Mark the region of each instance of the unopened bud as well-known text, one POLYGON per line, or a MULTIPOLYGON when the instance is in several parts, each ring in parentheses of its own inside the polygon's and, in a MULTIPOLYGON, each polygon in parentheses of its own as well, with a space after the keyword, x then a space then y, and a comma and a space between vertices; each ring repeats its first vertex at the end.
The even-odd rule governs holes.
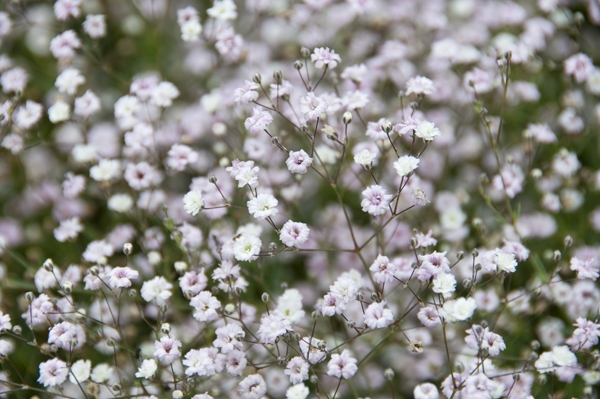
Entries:
POLYGON ((59 349, 57 345, 56 344, 52 344, 49 346, 49 350, 54 353, 56 353, 58 350, 59 349))
POLYGON ((343 115, 343 122, 345 125, 349 125, 352 121, 353 117, 352 118, 352 113, 348 111, 345 111, 343 115))
MULTIPOLYGON (((235 305, 231 303, 228 303, 224 308, 224 312, 228 314, 232 314, 235 310, 235 305)), ((240 287, 235 287, 238 288, 240 287)))
POLYGON ((159 306, 159 308, 160 312, 164 314, 165 313, 166 313, 168 309, 168 305, 165 303, 164 303, 159 306))
POLYGON ((300 70, 303 68, 303 63, 298 60, 296 60, 293 65, 294 68, 299 71, 300 70))
POLYGON ((317 344, 317 348, 320 350, 326 350, 327 345, 325 341, 321 340, 319 340, 317 344))
POLYGON ((532 178, 536 180, 542 177, 543 174, 541 170, 537 168, 536 168, 532 170, 531 173, 532 178))
POLYGON ((311 375, 310 379, 309 379, 312 384, 317 384, 318 382, 318 376, 316 375, 311 375))
POLYGON ((162 333, 167 335, 170 334, 171 330, 171 327, 169 323, 163 323, 161 326, 161 331, 162 333))
POLYGON ((472 252, 472 256, 475 258, 479 256, 479 252, 478 249, 475 248, 472 252))
POLYGON ((357 292, 356 296, 356 300, 361 301, 361 303, 364 299, 364 294, 360 291, 358 292, 357 292))
POLYGON ((35 298, 33 292, 28 292, 23 295, 28 303, 32 303, 35 298))
POLYGON ((280 357, 277 358, 277 363, 280 365, 285 365, 287 363, 285 358, 280 356, 280 357))
POLYGON ((573 244, 573 240, 572 236, 569 235, 565 237, 564 242, 565 247, 571 247, 573 244))
POLYGON ((232 291, 235 296, 239 296, 241 295, 243 291, 241 287, 237 286, 233 288, 233 291, 232 291))
POLYGON ((245 333, 239 332, 235 334, 234 338, 238 341, 242 341, 245 335, 243 334, 245 333))
POLYGON ((393 126, 392 122, 386 119, 383 122, 381 125, 382 130, 387 134, 389 134, 392 130, 393 126))
POLYGON ((486 173, 482 173, 480 176, 480 182, 482 185, 486 185, 489 184, 489 178, 486 173))
POLYGON ((275 83, 280 85, 282 82, 282 71, 280 70, 275 70, 273 74, 273 78, 275 82, 275 83))
POLYGON ((214 174, 210 174, 208 177, 208 181, 212 184, 215 184, 217 182, 217 178, 214 174))
POLYGON ((131 298, 135 298, 137 295, 137 290, 132 288, 128 290, 128 296, 131 298))
POLYGON ((312 312, 311 316, 313 319, 317 319, 321 317, 322 316, 320 311, 316 310, 312 312))
POLYGON ((311 54, 310 50, 308 48, 304 47, 302 47, 300 51, 302 57, 305 58, 309 58, 311 54))
POLYGON ((13 333, 17 335, 21 335, 22 333, 22 327, 18 325, 16 325, 12 327, 12 329, 13 333))
POLYGON ((122 388, 120 384, 119 383, 115 383, 112 385, 112 389, 115 391, 121 391, 122 388))
POLYGON ((288 284, 287 282, 283 282, 280 284, 280 288, 283 290, 286 290, 288 288, 288 284))
POLYGON ((269 249, 269 251, 273 252, 277 250, 277 243, 273 242, 271 242, 268 247, 269 249))
POLYGON ((418 242, 417 238, 416 237, 412 237, 410 241, 411 247, 413 248, 417 248, 418 242))
POLYGON ((73 284, 69 281, 65 281, 62 285, 62 287, 65 293, 67 294, 71 294, 73 286, 73 284))
POLYGON ((480 324, 483 329, 484 327, 484 329, 488 327, 488 322, 486 320, 482 320, 480 324))
POLYGON ((355 328, 356 323, 353 321, 352 320, 348 320, 346 323, 347 327, 351 329, 355 328))
POLYGON ((532 353, 529 353, 527 358, 529 362, 533 362, 539 358, 538 354, 534 352, 530 352, 532 353))
POLYGON ((465 369, 464 364, 461 362, 456 362, 454 366, 455 371, 458 373, 463 373, 465 369))
POLYGON ((531 345, 532 350, 536 351, 539 350, 539 349, 541 345, 539 341, 535 340, 533 341, 532 341, 530 345, 531 345))
POLYGON ((261 84, 262 80, 262 78, 260 74, 259 73, 256 73, 252 76, 252 80, 254 83, 261 84))
POLYGON ((458 253, 456 255, 456 259, 461 260, 463 260, 465 257, 465 252, 463 251, 458 251, 458 253))
POLYGON ((89 270, 89 274, 96 277, 99 275, 99 268, 96 266, 92 266, 89 270))
POLYGON ((191 290, 187 290, 183 292, 184 296, 187 300, 191 300, 193 297, 194 296, 192 291, 191 290))
POLYGON ((46 271, 51 272, 53 271, 54 265, 52 259, 48 258, 43 264, 43 267, 46 271))
POLYGON ((467 279, 464 279, 462 283, 463 287, 468 288, 470 288, 472 284, 472 280, 469 278, 465 278, 467 279))
POLYGON ((547 382, 547 378, 545 374, 540 374, 537 378, 538 381, 540 385, 545 385, 547 382))
POLYGON ((478 262, 475 266, 475 270, 479 272, 480 271, 482 270, 482 265, 479 263, 478 262))
POLYGON ((270 295, 268 293, 264 292, 261 296, 261 299, 263 303, 268 303, 270 299, 270 295))
POLYGON ((123 253, 128 256, 132 253, 132 251, 133 247, 131 243, 125 243, 123 246, 123 253))
POLYGON ((513 376, 513 380, 515 381, 519 381, 520 379, 520 373, 514 373, 513 376))
POLYGON ((389 381, 392 381, 394 378, 395 374, 393 370, 394 369, 388 368, 384 371, 384 378, 389 381))
POLYGON ((553 259, 556 261, 560 261, 562 259, 562 255, 560 251, 559 250, 555 250, 553 253, 553 259))
POLYGON ((177 261, 174 263, 174 267, 177 273, 181 274, 185 272, 188 268, 188 264, 184 261, 177 261))
POLYGON ((504 54, 504 58, 508 61, 510 61, 512 57, 512 51, 508 51, 504 54))
POLYGON ((77 346, 79 342, 77 338, 76 337, 72 337, 74 338, 71 338, 70 345, 71 343, 71 348, 73 348, 77 347, 77 346))
POLYGON ((372 292, 370 296, 371 300, 376 301, 378 301, 379 297, 378 293, 376 292, 372 292))
POLYGON ((108 339, 107 337, 106 345, 110 347, 113 347, 115 344, 115 342, 113 338, 109 337, 108 339))

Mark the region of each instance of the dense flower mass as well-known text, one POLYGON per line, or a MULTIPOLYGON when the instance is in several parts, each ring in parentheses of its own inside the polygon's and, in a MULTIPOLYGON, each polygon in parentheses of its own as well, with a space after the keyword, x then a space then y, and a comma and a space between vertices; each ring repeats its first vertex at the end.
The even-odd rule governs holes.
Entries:
POLYGON ((119 1, 50 0, 0 3, 0 359, 0 397, 255 399, 362 398, 475 399, 590 398, 599 396, 600 210, 600 56, 593 45, 600 42, 600 7, 597 0, 302 0, 119 1))

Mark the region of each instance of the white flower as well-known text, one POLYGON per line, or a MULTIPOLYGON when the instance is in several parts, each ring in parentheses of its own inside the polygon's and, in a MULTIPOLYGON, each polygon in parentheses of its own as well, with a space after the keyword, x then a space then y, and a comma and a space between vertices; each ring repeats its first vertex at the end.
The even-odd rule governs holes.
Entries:
POLYGON ((302 383, 294 385, 288 389, 286 393, 286 399, 306 399, 308 396, 310 392, 309 388, 307 387, 302 383))
POLYGON ((441 294, 446 298, 450 296, 455 290, 456 286, 456 279, 454 275, 449 273, 440 273, 435 276, 433 283, 433 288, 432 288, 435 293, 441 294))
POLYGON ((172 100, 178 97, 180 93, 173 83, 164 81, 158 84, 152 91, 150 101, 151 104, 164 108, 172 106, 172 100))
POLYGON ((432 81, 425 77, 419 76, 415 76, 417 77, 412 78, 407 82, 406 87, 407 89, 405 94, 408 96, 412 93, 419 95, 429 95, 435 91, 435 87, 432 81))
POLYGON ((204 206, 204 201, 202 197, 202 192, 199 190, 192 190, 183 197, 183 201, 185 212, 194 216, 198 214, 198 213, 204 206))
POLYGON ((238 17, 237 11, 237 7, 235 3, 231 0, 215 0, 213 7, 207 9, 207 14, 212 18, 213 18, 225 21, 228 20, 234 20, 238 17))
POLYGON ((462 297, 452 301, 447 301, 444 305, 442 309, 439 309, 440 316, 444 317, 446 321, 450 322, 463 321, 468 319, 472 316, 474 312, 477 307, 476 303, 474 299, 470 297, 466 299, 462 297))
POLYGON ((191 20, 184 23, 181 27, 181 37, 183 41, 188 42, 194 42, 198 40, 202 31, 202 25, 197 21, 191 20))
POLYGON ((121 174, 121 165, 119 161, 115 160, 105 159, 100 161, 98 165, 94 166, 90 169, 90 175, 94 180, 99 181, 109 181, 118 178, 121 174))
POLYGON ((261 194, 247 202, 248 210, 255 218, 260 219, 264 219, 268 217, 272 216, 278 213, 277 207, 278 203, 277 199, 269 194, 261 194))
POLYGON ((91 380, 98 383, 103 383, 109 380, 113 373, 114 369, 107 364, 103 363, 94 367, 91 374, 91 380))
POLYGON ((77 360, 71 367, 71 372, 69 375, 69 380, 74 384, 81 383, 85 381, 90 377, 91 369, 91 360, 77 360))
POLYGON ((359 153, 355 155, 354 156, 354 162, 363 166, 363 167, 367 167, 371 165, 373 161, 377 156, 377 154, 369 151, 370 150, 365 148, 359 153))
POLYGON ((115 194, 109 199, 108 204, 108 209, 115 211, 115 212, 124 213, 128 211, 132 208, 133 204, 133 200, 130 195, 126 194, 115 194))
POLYGON ((393 165, 399 175, 403 177, 407 176, 415 170, 418 166, 420 162, 420 159, 409 155, 401 156, 397 161, 395 161, 393 165))
POLYGON ((577 359, 574 353, 571 352, 568 346, 557 346, 552 349, 552 359, 553 363, 559 366, 572 366, 577 363, 577 359))
POLYGON ((232 239, 233 243, 233 253, 236 260, 241 261, 251 261, 257 259, 259 254, 262 243, 259 237, 252 234, 245 233, 241 233, 232 239))
POLYGON ((500 271, 511 272, 511 273, 516 271, 517 262, 514 254, 510 253, 500 250, 496 251, 496 259, 497 270, 500 271))
POLYGON ((55 86, 59 92, 68 94, 69 95, 73 95, 77 92, 77 87, 82 84, 86 81, 85 77, 80 73, 80 71, 74 68, 67 68, 58 76, 55 82, 55 86))
POLYGON ((439 135, 440 133, 439 129, 438 129, 433 122, 423 121, 416 127, 415 132, 416 136, 421 138, 425 141, 432 141, 435 137, 439 135))
POLYGON ((68 120, 70 117, 70 112, 71 110, 69 104, 61 100, 57 100, 48 110, 49 119, 52 123, 56 123, 68 120))
POLYGON ((413 394, 415 399, 439 399, 439 393, 435 385, 431 383, 422 383, 424 384, 417 385, 414 389, 413 394))
POLYGON ((303 244, 307 241, 310 231, 307 225, 303 223, 288 220, 281 229, 280 234, 280 239, 286 246, 291 247, 297 247, 303 244))
POLYGON ((153 359, 144 359, 138 370, 135 375, 138 379, 139 378, 151 379, 154 375, 157 369, 157 364, 155 360, 153 359))
POLYGON ((165 303, 166 299, 167 299, 173 294, 169 291, 173 286, 164 277, 160 276, 156 276, 151 280, 144 282, 140 292, 142 298, 148 302, 155 300, 159 306, 165 303))

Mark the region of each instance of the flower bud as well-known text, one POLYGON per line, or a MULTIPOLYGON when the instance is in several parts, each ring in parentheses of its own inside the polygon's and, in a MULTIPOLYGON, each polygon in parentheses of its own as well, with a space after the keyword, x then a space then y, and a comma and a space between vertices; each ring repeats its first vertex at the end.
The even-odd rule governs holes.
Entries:
POLYGON ((54 267, 54 265, 52 259, 48 258, 43 264, 43 268, 48 272, 52 272, 54 267))
POLYGON ((318 379, 317 375, 311 375, 310 379, 309 380, 312 384, 316 384, 318 383, 318 379))
POLYGON ((482 320, 480 324, 482 328, 487 328, 488 326, 488 322, 486 320, 482 320))
POLYGON ((294 68, 299 71, 300 70, 303 68, 303 63, 298 60, 296 60, 293 65, 294 68))
POLYGON ((531 177, 536 180, 542 177, 543 174, 541 170, 537 168, 535 168, 531 170, 531 177))
POLYGON ((472 280, 469 278, 465 278, 467 279, 464 279, 462 283, 463 287, 468 288, 470 288, 472 284, 472 280))
POLYGON ((349 125, 352 121, 352 119, 353 117, 351 112, 347 111, 343 113, 343 122, 345 125, 349 125))
POLYGON ((460 260, 464 259, 465 255, 464 251, 459 251, 457 254, 457 259, 460 260))
POLYGON ((232 291, 234 295, 239 297, 242 293, 243 291, 241 287, 235 286, 237 287, 234 287, 232 291))
POLYGON ((128 296, 131 298, 135 298, 137 295, 137 290, 132 288, 128 290, 128 296))
POLYGON ((187 300, 191 300, 193 297, 194 296, 192 291, 188 290, 187 290, 183 292, 184 296, 187 300))
POLYGON ((475 266, 475 270, 478 272, 482 270, 482 265, 479 263, 478 262, 475 266))
POLYGON ((174 267, 177 273, 182 274, 188 269, 188 265, 186 262, 182 261, 177 261, 174 263, 174 267))
POLYGON ((361 301, 361 303, 364 299, 364 294, 360 291, 358 292, 357 292, 356 296, 356 300, 361 301))
POLYGON ((56 344, 52 344, 49 346, 49 350, 54 353, 56 353, 58 350, 59 349, 57 345, 56 344))
POLYGON ((559 250, 555 250, 553 253, 553 259, 556 261, 560 261, 562 259, 562 255, 560 251, 559 250))
POLYGON ((35 298, 34 294, 32 292, 28 292, 23 295, 28 303, 32 303, 35 298))
MULTIPOLYGON (((228 303, 224 308, 224 312, 228 314, 232 314, 235 310, 235 305, 231 303, 228 303)), ((240 287, 235 287, 238 288, 240 287)), ((235 292, 235 289, 234 290, 235 292)), ((239 297, 239 294, 238 295, 239 297)))
POLYGON ((476 249, 473 249, 472 254, 472 256, 476 258, 477 257, 479 256, 479 252, 478 249, 474 248, 476 249))
POLYGON ((394 378, 395 374, 393 370, 394 369, 388 368, 384 371, 384 378, 388 381, 392 381, 394 378))
POLYGON ((120 384, 119 383, 115 383, 112 385, 112 389, 115 391, 121 391, 122 388, 120 384))
POLYGON ((530 345, 531 345, 532 350, 534 350, 535 351, 539 349, 541 345, 539 341, 535 340, 533 341, 532 341, 530 345))
POLYGON ((162 333, 167 335, 170 334, 171 330, 171 327, 169 323, 163 323, 161 326, 161 331, 162 333))
POLYGON ((123 246, 123 253, 128 256, 132 253, 132 251, 133 247, 131 243, 125 243, 123 246))
POLYGON ((244 337, 244 334, 242 332, 238 332, 234 337, 237 341, 242 341, 244 337))
POLYGON ((62 285, 63 290, 67 295, 71 294, 73 286, 73 284, 69 281, 65 281, 62 285))
POLYGON ((455 371, 458 373, 463 373, 465 369, 464 364, 461 362, 456 362, 454 366, 455 371))
POLYGON ((326 348, 327 346, 325 341, 321 340, 319 340, 317 344, 317 347, 318 349, 323 351, 327 349, 326 348))
POLYGON ((310 50, 307 48, 303 46, 300 51, 302 57, 305 58, 309 58, 311 54, 310 50))
POLYGON ((89 269, 89 273, 93 276, 97 277, 99 274, 99 268, 97 266, 93 266, 89 269))
POLYGON ((175 399, 179 399, 183 398, 184 394, 181 390, 174 390, 172 394, 172 398, 175 399))
POLYGON ((278 364, 283 366, 284 365, 287 363, 285 358, 280 356, 280 357, 277 358, 277 362, 278 364))
POLYGON ((115 344, 115 342, 113 338, 109 337, 108 339, 107 337, 106 345, 110 347, 113 347, 115 344))
POLYGON ((268 303, 270 299, 270 295, 268 293, 264 292, 261 296, 261 299, 263 303, 268 303))
POLYGON ((78 344, 79 343, 77 338, 76 337, 72 337, 74 338, 71 338, 70 345, 71 343, 71 348, 75 348, 78 344))
POLYGON ((18 325, 16 325, 12 327, 12 329, 13 333, 17 335, 21 335, 22 333, 22 327, 18 325))
POLYGON ((418 244, 418 239, 417 241, 416 237, 412 237, 410 241, 410 244, 412 248, 416 248, 418 244))
POLYGON ((573 244, 573 240, 572 236, 569 235, 565 237, 564 242, 565 247, 571 247, 573 244))
POLYGON ((262 80, 262 78, 260 74, 259 73, 256 73, 252 76, 252 80, 254 83, 261 84, 262 80))
POLYGON ((167 312, 168 308, 168 305, 165 303, 164 303, 159 306, 159 309, 163 314, 167 312))
POLYGON ((282 81, 282 71, 280 70, 275 70, 273 74, 273 78, 276 84, 281 85, 282 81))
POLYGON ((269 251, 273 252, 277 250, 277 243, 273 242, 271 242, 268 247, 269 249, 269 251))
POLYGON ((346 323, 347 327, 351 329, 355 328, 356 323, 353 321, 352 320, 348 320, 346 323))
POLYGON ((214 174, 210 174, 208 177, 208 181, 213 184, 215 184, 217 182, 217 178, 214 174))
POLYGON ((381 125, 382 130, 387 134, 389 134, 392 130, 393 126, 391 121, 386 119, 383 122, 381 125))

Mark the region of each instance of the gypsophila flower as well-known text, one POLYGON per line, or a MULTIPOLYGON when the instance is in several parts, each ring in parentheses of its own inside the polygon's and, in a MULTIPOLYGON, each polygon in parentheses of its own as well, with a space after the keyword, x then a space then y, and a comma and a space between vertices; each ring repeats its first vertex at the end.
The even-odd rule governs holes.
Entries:
POLYGON ((113 374, 114 370, 110 365, 103 363, 97 365, 93 368, 92 373, 90 377, 92 381, 99 383, 103 383, 109 380, 113 374))
POLYGON ((413 393, 414 399, 439 399, 440 397, 439 392, 435 385, 431 383, 425 383, 418 385, 414 388, 413 393))
POLYGON ((290 384, 299 384, 303 381, 307 380, 309 371, 309 365, 302 357, 296 356, 287 363, 286 368, 284 372, 290 379, 290 384))
POLYGON ((578 53, 570 57, 564 61, 564 69, 566 74, 573 76, 574 80, 578 83, 583 83, 593 71, 594 67, 592 61, 588 55, 582 53, 578 53))
POLYGON ((321 69, 325 68, 332 69, 336 67, 341 60, 340 56, 333 51, 328 48, 315 48, 313 53, 311 56, 311 61, 315 62, 315 66, 317 69, 321 69))
POLYGON ((183 201, 185 212, 194 216, 200 212, 204 206, 204 201, 202 196, 202 192, 199 190, 191 190, 183 197, 183 201))
POLYGON ((51 123, 57 123, 65 121, 69 119, 71 114, 71 109, 69 105, 65 102, 61 100, 57 100, 48 110, 48 117, 51 123))
POLYGON ((361 152, 355 155, 354 156, 354 162, 366 168, 370 167, 377 156, 377 153, 373 152, 366 148, 361 150, 361 152))
POLYGON ((10 315, 8 314, 4 314, 1 310, 0 312, 0 331, 4 331, 8 330, 12 328, 11 319, 10 315))
POLYGON ((432 140, 440 134, 439 130, 433 122, 423 121, 416 127, 415 131, 415 135, 420 138, 427 142, 432 140))
POLYGON ((257 135, 267 128, 272 122, 273 118, 269 112, 262 109, 258 107, 253 107, 253 116, 246 118, 244 125, 252 135, 257 135))
POLYGON ((140 293, 143 299, 148 302, 155 301, 158 306, 162 305, 172 294, 170 290, 174 286, 161 276, 157 276, 152 279, 143 283, 140 293))
POLYGON ((260 342, 266 344, 274 344, 277 338, 289 331, 293 331, 293 328, 289 320, 280 315, 271 313, 273 314, 262 315, 260 326, 257 333, 257 336, 260 342))
POLYGON ((237 7, 235 3, 231 0, 215 0, 212 7, 207 10, 207 14, 212 18, 224 21, 234 20, 238 17, 237 11, 237 7))
POLYGON ((423 95, 427 95, 431 94, 435 91, 435 87, 432 81, 425 77, 421 76, 417 76, 408 80, 406 87, 406 91, 405 93, 407 96, 411 94, 423 95))
POLYGON ((503 250, 499 250, 496 252, 495 261, 496 265, 499 272, 503 271, 509 273, 514 273, 516 270, 517 262, 514 255, 511 253, 504 252, 503 250))
POLYGON ((477 307, 475 300, 472 298, 464 298, 462 297, 455 300, 445 302, 443 306, 439 311, 440 316, 444 318, 448 322, 452 323, 458 321, 463 321, 468 319, 472 316, 474 312, 477 307))
POLYGON ((302 383, 291 386, 286 392, 286 399, 306 399, 308 396, 310 392, 309 388, 307 387, 302 383))
POLYGON ((225 365, 227 373, 233 376, 238 376, 242 375, 246 367, 247 363, 246 357, 244 352, 237 350, 232 350, 227 355, 227 359, 225 365))
POLYGON ((317 97, 314 92, 309 92, 304 96, 300 97, 300 109, 303 115, 307 122, 313 121, 320 117, 323 113, 327 111, 328 103, 321 97, 317 97))
POLYGON ((247 377, 239 383, 238 388, 238 393, 242 399, 259 399, 263 397, 267 392, 267 386, 262 376, 258 374, 252 374, 247 377))
POLYGON ((186 22, 180 26, 182 40, 186 42, 193 42, 198 41, 202 32, 202 26, 199 21, 191 20, 186 22))
POLYGON ((251 215, 257 219, 265 219, 269 217, 273 216, 278 213, 277 207, 278 201, 273 196, 269 194, 265 194, 261 193, 257 197, 253 198, 247 202, 248 211, 251 215))
POLYGON ((61 60, 65 60, 72 59, 75 55, 75 49, 81 48, 82 44, 81 41, 73 30, 68 30, 55 37, 51 40, 49 48, 53 56, 57 59, 61 60))
POLYGON ((599 264, 596 259, 590 258, 584 260, 576 257, 572 257, 570 261, 570 269, 577 272, 577 279, 590 279, 594 281, 599 278, 599 264))
POLYGON ((369 269, 373 274, 373 278, 376 283, 382 284, 393 281, 397 268, 394 264, 390 262, 388 257, 379 254, 369 269))
POLYGON ((49 331, 48 340, 48 344, 54 344, 67 351, 72 351, 80 348, 86 343, 86 336, 82 326, 78 324, 74 324, 66 321, 54 325, 49 331))
POLYGON ((70 382, 74 384, 82 383, 88 380, 91 374, 91 360, 81 360, 75 361, 71 367, 69 377, 70 382))
POLYGON ((128 212, 133 206, 133 200, 130 195, 126 194, 116 194, 110 197, 107 204, 108 209, 112 210, 116 212, 123 213, 128 212))
POLYGON ((61 221, 59 226, 53 230, 55 239, 60 242, 64 242, 76 238, 83 229, 83 226, 80 222, 79 217, 75 217, 61 221))
POLYGON ((199 350, 192 349, 186 354, 182 364, 187 367, 185 374, 188 376, 196 375, 201 376, 211 376, 223 370, 226 360, 226 355, 218 353, 218 349, 214 348, 203 348, 199 350))
POLYGON ((235 100, 238 105, 245 104, 252 102, 258 99, 259 94, 256 90, 260 88, 258 84, 248 80, 245 80, 244 87, 235 89, 234 94, 235 100))
POLYGON ((434 277, 432 290, 436 293, 441 294, 446 298, 450 297, 453 292, 455 291, 456 287, 456 279, 454 275, 449 273, 439 273, 434 277))
POLYGON ((306 224, 299 222, 295 222, 289 219, 282 227, 280 231, 280 239, 286 246, 291 247, 298 247, 305 243, 308 239, 309 234, 310 230, 306 224))
POLYGON ((132 279, 136 279, 140 276, 138 272, 128 267, 116 267, 112 269, 108 275, 108 284, 112 289, 130 287, 132 283, 131 282, 132 279))
POLYGON ((375 302, 368 306, 364 314, 364 322, 368 327, 372 329, 385 328, 393 322, 394 318, 392 313, 390 309, 385 308, 386 302, 382 301, 383 302, 375 302))
POLYGON ((66 380, 69 373, 69 369, 66 363, 61 360, 55 358, 39 364, 39 371, 40 375, 37 381, 45 387, 51 387, 60 385, 66 380))
MULTIPOLYGON (((28 79, 28 75, 24 68, 19 67, 15 67, 3 73, 0 77, 0 84, 4 93, 17 92, 22 92, 27 84, 28 79)), ((4 103, 8 105, 11 103, 4 103)))
POLYGON ((418 318, 424 326, 429 328, 433 328, 442 323, 441 322, 438 312, 434 307, 424 307, 419 310, 417 316, 418 318))
POLYGON ((257 259, 260 252, 261 247, 262 243, 259 237, 252 234, 245 233, 241 233, 232 239, 233 243, 233 254, 236 260, 241 261, 251 261, 257 259))
POLYGON ((87 14, 86 19, 83 23, 83 29, 85 33, 93 39, 98 39, 106 36, 106 24, 105 15, 99 15, 87 14))
POLYGON ((407 176, 415 170, 418 166, 420 162, 420 159, 409 155, 401 156, 397 161, 395 161, 393 165, 397 172, 399 176, 403 177, 407 176))
POLYGON ((57 78, 55 82, 55 86, 59 92, 68 94, 69 95, 74 95, 76 92, 79 85, 85 83, 85 77, 81 74, 79 70, 75 68, 65 68, 57 78))
POLYGON ((290 151, 286 163, 288 170, 292 173, 301 174, 305 174, 308 170, 308 169, 312 164, 313 159, 302 149, 298 151, 290 151))
POLYGON ((385 214, 389 210, 389 206, 390 202, 393 197, 391 194, 387 194, 386 190, 382 187, 378 185, 373 185, 368 187, 362 192, 363 198, 361 202, 361 206, 363 211, 375 216, 379 216, 385 214))
POLYGON ((108 181, 119 178, 121 175, 121 163, 117 160, 103 159, 97 165, 90 168, 90 177, 97 181, 108 181))
POLYGON ((74 114, 83 118, 87 118, 92 115, 100 111, 101 105, 99 97, 93 92, 91 90, 87 90, 82 96, 75 99, 74 104, 74 114))
POLYGON ((138 378, 152 379, 156 372, 158 367, 156 361, 153 359, 144 359, 138 369, 135 375, 138 378))
POLYGON ((220 349, 221 353, 226 354, 234 350, 243 350, 243 343, 240 337, 243 338, 245 337, 245 333, 241 327, 237 324, 233 323, 229 323, 223 327, 217 328, 215 332, 216 338, 213 342, 213 347, 220 349))
MULTIPOLYGON (((62 274, 60 270, 53 266, 52 270, 49 271, 42 267, 37 271, 34 277, 34 281, 35 285, 39 292, 41 292, 45 289, 53 287, 57 284, 60 279, 62 274)), ((49 259, 44 263, 49 262, 51 265, 53 260, 49 259)))
POLYGON ((150 100, 150 103, 159 107, 167 108, 171 106, 174 99, 178 97, 180 93, 173 83, 164 81, 158 84, 157 86, 152 89, 150 100))
POLYGON ((208 291, 202 291, 191 299, 190 304, 195 310, 193 315, 195 319, 202 322, 215 320, 218 316, 217 310, 221 308, 221 303, 208 291))
POLYGON ((162 363, 167 364, 172 364, 174 360, 180 357, 181 355, 179 348, 181 348, 181 341, 172 338, 165 336, 160 339, 160 341, 154 341, 154 348, 155 350, 153 355, 159 359, 162 363))
POLYGON ((350 350, 345 349, 340 355, 336 354, 333 354, 327 366, 327 375, 337 378, 343 379, 347 380, 354 376, 358 369, 357 364, 356 366, 357 360, 351 356, 350 350))
POLYGON ((43 106, 31 100, 27 100, 25 104, 18 107, 14 112, 12 116, 12 119, 16 126, 22 129, 29 129, 37 123, 41 119, 43 112, 43 106))

